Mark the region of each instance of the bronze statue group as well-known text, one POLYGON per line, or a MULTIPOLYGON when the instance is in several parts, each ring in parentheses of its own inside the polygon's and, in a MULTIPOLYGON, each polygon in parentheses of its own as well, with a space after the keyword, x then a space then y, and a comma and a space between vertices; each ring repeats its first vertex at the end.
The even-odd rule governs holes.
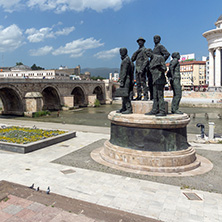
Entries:
MULTIPOLYGON (((131 100, 141 100, 143 94, 143 101, 153 100, 153 106, 151 111, 144 114, 147 115, 166 116, 164 97, 164 89, 167 82, 165 74, 167 70, 165 62, 169 58, 170 54, 164 46, 160 44, 161 38, 159 35, 154 35, 154 41, 155 45, 153 50, 144 46, 146 40, 140 37, 137 41, 139 48, 136 52, 135 51, 130 59, 127 53, 127 48, 121 48, 120 51, 121 58, 122 60, 120 68, 120 86, 119 93, 122 98, 122 108, 116 112, 126 114, 132 113, 132 109, 131 100), (137 97, 133 99, 134 77, 134 70, 136 77, 137 97), (134 62, 136 63, 134 67, 134 62)), ((171 114, 183 114, 179 109, 179 104, 181 99, 182 93, 180 81, 180 62, 179 64, 180 55, 178 52, 174 52, 171 57, 172 57, 169 67, 169 71, 167 72, 167 76, 173 90, 173 98, 171 108, 171 114)))

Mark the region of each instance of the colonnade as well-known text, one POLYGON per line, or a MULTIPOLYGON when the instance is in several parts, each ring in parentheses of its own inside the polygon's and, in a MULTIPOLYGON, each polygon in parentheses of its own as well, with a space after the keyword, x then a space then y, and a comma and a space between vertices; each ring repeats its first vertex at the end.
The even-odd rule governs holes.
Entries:
POLYGON ((212 87, 221 87, 222 85, 222 69, 221 54, 221 50, 222 48, 219 47, 215 49, 209 49, 209 86, 212 87))
POLYGON ((221 53, 222 49, 222 14, 218 19, 215 24, 216 28, 203 33, 203 35, 206 39, 208 41, 209 59, 209 87, 217 91, 217 90, 221 91, 222 89, 222 57, 221 53))

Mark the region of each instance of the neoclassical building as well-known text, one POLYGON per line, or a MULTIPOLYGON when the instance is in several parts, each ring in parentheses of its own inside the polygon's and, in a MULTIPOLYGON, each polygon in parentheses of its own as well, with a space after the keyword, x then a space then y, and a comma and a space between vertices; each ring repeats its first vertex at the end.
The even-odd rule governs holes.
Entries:
POLYGON ((222 47, 222 14, 215 23, 216 29, 210 30, 202 34, 207 39, 208 43, 209 57, 209 90, 212 91, 222 91, 222 57, 221 53, 222 47))

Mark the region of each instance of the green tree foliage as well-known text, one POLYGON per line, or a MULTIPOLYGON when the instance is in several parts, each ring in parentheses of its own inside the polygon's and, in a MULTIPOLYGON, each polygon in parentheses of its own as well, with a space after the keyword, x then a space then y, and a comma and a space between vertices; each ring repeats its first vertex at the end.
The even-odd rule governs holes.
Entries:
POLYGON ((33 64, 31 67, 32 70, 43 70, 45 69, 39 66, 36 66, 36 64, 33 64))
POLYGON ((22 62, 16 62, 16 66, 20 65, 24 65, 23 64, 22 62))
POLYGON ((47 110, 42 110, 44 111, 40 111, 33 113, 33 116, 34 118, 42 116, 51 115, 51 112, 47 110))
POLYGON ((94 103, 94 106, 97 107, 101 106, 100 102, 97 98, 94 103))
POLYGON ((101 80, 105 79, 105 78, 98 75, 99 76, 91 76, 92 81, 93 80, 97 80, 100 79, 101 80))

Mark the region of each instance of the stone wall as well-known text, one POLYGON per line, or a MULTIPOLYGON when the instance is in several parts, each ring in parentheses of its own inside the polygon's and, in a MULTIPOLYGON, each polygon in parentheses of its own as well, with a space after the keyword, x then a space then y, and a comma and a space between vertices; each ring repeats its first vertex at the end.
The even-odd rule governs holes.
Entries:
MULTIPOLYGON (((182 94, 182 98, 189 98, 210 99, 222 99, 222 92, 203 92, 187 91, 183 91, 182 94)), ((166 98, 172 98, 173 96, 173 91, 165 91, 164 94, 166 98)))

